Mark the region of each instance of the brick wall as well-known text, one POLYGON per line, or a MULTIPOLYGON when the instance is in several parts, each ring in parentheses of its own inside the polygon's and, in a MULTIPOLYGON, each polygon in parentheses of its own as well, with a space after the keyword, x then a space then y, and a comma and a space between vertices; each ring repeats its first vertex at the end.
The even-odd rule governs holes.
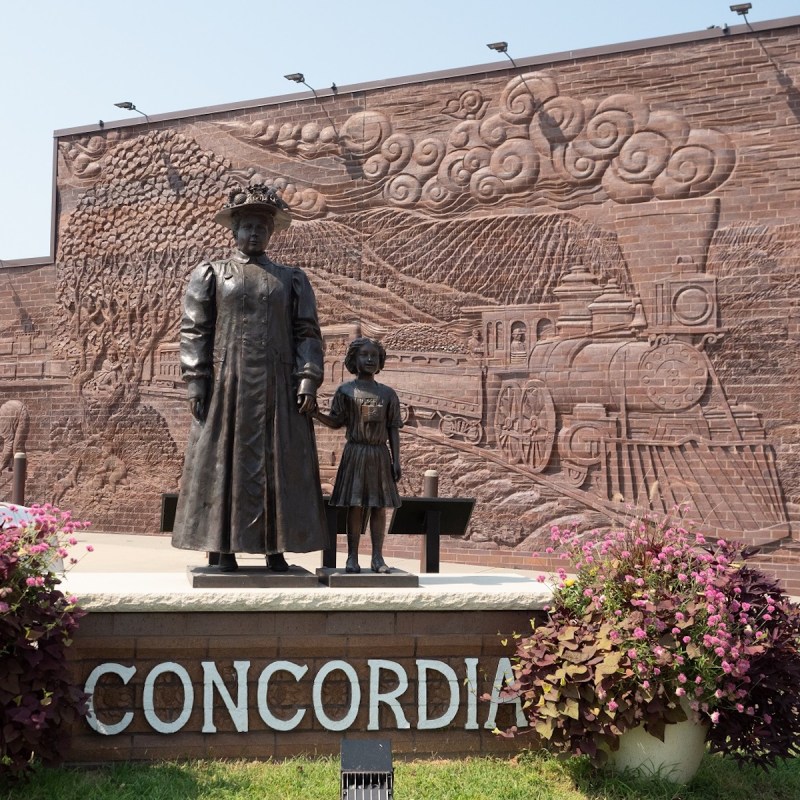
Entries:
MULTIPOLYGON (((501 64, 341 90, 335 95, 234 106, 58 133, 56 264, 7 269, 0 305, 11 323, 0 343, 0 399, 24 401, 29 415, 29 499, 56 502, 108 531, 157 532, 161 493, 177 491, 189 421, 175 360, 181 299, 187 275, 196 262, 228 251, 230 234, 211 220, 232 187, 260 179, 275 184, 294 211, 294 225, 269 243, 273 259, 305 268, 315 289, 328 347, 325 400, 348 375, 340 363, 348 338, 357 330, 382 338, 390 354, 382 379, 399 391, 404 410, 402 494, 420 494, 425 469, 439 470, 442 496, 475 496, 476 512, 464 541, 448 543, 445 558, 525 566, 530 553, 544 549, 551 524, 569 522, 587 529, 616 522, 627 504, 662 511, 687 500, 703 528, 778 550, 792 541, 800 499, 796 267, 800 246, 797 211, 798 71, 796 58, 800 29, 797 19, 778 23, 603 49, 559 59, 521 59, 519 71, 501 64)), ((344 442, 338 432, 318 431, 323 482, 331 484, 344 442)))
MULTIPOLYGON (((497 611, 465 612, 288 612, 90 613, 83 621, 69 653, 73 675, 83 683, 99 665, 111 663, 136 670, 127 682, 112 673, 99 678, 93 697, 96 718, 109 726, 120 722, 128 712, 133 714, 129 725, 117 735, 103 735, 82 721, 74 731, 69 759, 78 762, 206 757, 279 758, 300 754, 337 755, 342 737, 390 738, 395 756, 515 752, 523 743, 499 738, 486 727, 490 704, 478 698, 471 712, 464 680, 468 675, 465 659, 473 659, 478 694, 491 693, 499 659, 509 655, 511 633, 530 630, 531 612, 497 611), (147 676, 164 663, 181 665, 187 672, 195 695, 190 714, 175 733, 157 733, 142 709, 147 676), (246 732, 237 729, 217 690, 210 705, 215 733, 204 733, 204 662, 212 663, 234 699, 238 701, 236 661, 248 661, 246 732), (450 688, 446 677, 434 670, 428 673, 426 714, 431 721, 443 716, 451 703, 451 690, 458 695, 458 710, 449 725, 425 730, 420 728, 418 660, 440 662, 452 668, 459 681, 450 688), (306 712, 295 729, 281 731, 267 725, 260 715, 257 688, 263 670, 281 659, 308 669, 298 680, 285 670, 270 678, 265 703, 277 719, 288 720, 300 710, 306 712), (334 669, 320 684, 322 712, 335 723, 357 705, 357 714, 344 731, 326 730, 314 710, 313 688, 315 677, 334 660, 350 665, 361 692, 361 702, 353 706, 351 682, 341 669, 334 669), (390 693, 406 675, 409 687, 397 695, 400 717, 386 701, 377 705, 378 730, 370 730, 370 660, 393 663, 378 673, 377 691, 390 693)), ((185 690, 173 671, 155 680, 152 696, 153 714, 165 724, 176 723, 185 704, 185 690)), ((495 722, 501 727, 514 724, 512 705, 498 705, 495 722)))

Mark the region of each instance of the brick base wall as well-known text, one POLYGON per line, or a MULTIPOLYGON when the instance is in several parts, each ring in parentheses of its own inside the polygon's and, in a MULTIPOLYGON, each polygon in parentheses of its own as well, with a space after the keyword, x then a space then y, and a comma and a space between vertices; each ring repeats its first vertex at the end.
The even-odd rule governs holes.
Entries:
MULTIPOLYGON (((451 612, 380 611, 354 612, 91 613, 84 619, 69 654, 74 677, 84 683, 100 665, 115 664, 124 669, 136 668, 128 680, 108 672, 98 679, 94 693, 94 711, 98 722, 112 727, 132 714, 124 731, 106 736, 83 721, 74 729, 70 761, 83 762, 219 757, 280 758, 301 754, 337 755, 342 738, 388 738, 397 757, 513 752, 522 747, 524 740, 503 740, 486 727, 492 705, 480 696, 491 691, 500 659, 509 655, 511 633, 530 629, 530 618, 541 612, 501 611, 451 612), (258 678, 277 661, 290 662, 305 673, 299 679, 284 669, 272 674, 264 698, 270 713, 280 720, 291 719, 299 710, 304 715, 294 730, 276 730, 265 723, 259 708, 258 678), (209 689, 210 673, 219 674, 235 704, 240 698, 236 662, 247 662, 246 712, 238 718, 239 731, 217 688, 209 689), (314 686, 321 671, 331 671, 319 684, 321 706, 329 727, 358 706, 353 722, 342 731, 327 730, 315 708, 314 686), (458 684, 448 682, 447 671, 427 671, 425 711, 420 715, 420 666, 430 662, 452 668, 458 684), (423 716, 434 721, 443 717, 454 700, 451 691, 457 694, 459 708, 447 726, 424 730, 423 716), (395 690, 405 675, 409 686, 397 695, 399 714, 389 702, 374 703, 371 695, 395 690), (465 682, 468 659, 473 666, 478 698, 471 706, 465 682), (186 670, 194 699, 187 704, 187 692, 174 665, 186 670), (158 733, 151 720, 181 727, 173 733, 158 733), (155 680, 148 696, 147 678, 164 665, 173 665, 155 680), (372 705, 376 707, 378 730, 369 730, 372 705), (356 677, 361 703, 354 703, 352 676, 356 677), (192 707, 182 725, 179 717, 185 705, 192 707), (214 699, 209 703, 203 698, 210 690, 214 699), (153 710, 144 712, 150 696, 153 710), (202 732, 210 723, 216 732, 202 732)), ((500 728, 515 723, 512 705, 496 705, 496 723, 500 728)))

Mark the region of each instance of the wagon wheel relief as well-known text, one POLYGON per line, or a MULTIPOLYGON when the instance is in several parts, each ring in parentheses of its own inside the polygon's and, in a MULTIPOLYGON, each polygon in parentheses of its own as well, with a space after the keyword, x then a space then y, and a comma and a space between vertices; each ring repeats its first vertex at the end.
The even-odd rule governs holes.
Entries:
POLYGON ((554 445, 556 422, 553 400, 547 388, 540 381, 528 381, 523 394, 521 419, 523 436, 523 449, 525 453, 525 462, 537 473, 543 471, 549 462, 554 445))
POLYGON ((522 449, 518 434, 519 420, 519 409, 522 392, 520 385, 515 382, 508 382, 503 384, 499 392, 495 417, 495 434, 498 445, 510 462, 515 464, 522 462, 522 449))
POLYGON ((534 472, 542 472, 550 460, 555 438, 555 411, 553 401, 547 388, 540 381, 529 381, 524 387, 515 381, 509 381, 502 386, 499 394, 495 422, 495 433, 499 446, 511 463, 527 464, 534 472))
POLYGON ((439 429, 442 434, 449 438, 461 438, 471 444, 478 444, 483 436, 483 428, 479 420, 475 420, 464 417, 446 414, 440 420, 439 425, 439 429))

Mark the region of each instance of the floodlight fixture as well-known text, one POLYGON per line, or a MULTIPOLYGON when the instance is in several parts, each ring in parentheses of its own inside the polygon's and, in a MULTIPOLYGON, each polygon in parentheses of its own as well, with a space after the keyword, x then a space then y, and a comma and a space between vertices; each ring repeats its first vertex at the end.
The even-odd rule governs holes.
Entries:
POLYGON ((743 17, 745 23, 749 31, 753 34, 763 53, 776 70, 778 79, 783 86, 792 85, 792 81, 786 74, 782 68, 770 54, 763 42, 748 20, 747 13, 752 9, 752 3, 740 3, 729 6, 730 10, 743 17))
POLYGON ((138 109, 135 104, 130 101, 122 101, 114 103, 115 106, 121 109, 132 111, 134 111, 144 116, 148 123, 150 122, 148 115, 144 112, 138 109))
MULTIPOLYGON (((339 135, 334 122, 314 88, 308 84, 302 72, 297 72, 284 75, 285 79, 296 83, 305 85, 312 93, 321 106, 333 129, 337 139, 339 135)), ((332 83, 330 88, 332 95, 336 96, 338 92, 338 88, 335 83, 332 83)))
POLYGON ((492 50, 502 54, 506 56, 511 62, 515 69, 518 69, 518 66, 514 60, 508 52, 508 43, 505 41, 500 41, 487 44, 487 47, 492 50))
POLYGON ((312 86, 309 85, 306 81, 303 73, 298 72, 296 73, 291 73, 284 76, 286 79, 299 84, 301 83, 307 87, 313 94, 316 99, 319 100, 317 93, 312 86))

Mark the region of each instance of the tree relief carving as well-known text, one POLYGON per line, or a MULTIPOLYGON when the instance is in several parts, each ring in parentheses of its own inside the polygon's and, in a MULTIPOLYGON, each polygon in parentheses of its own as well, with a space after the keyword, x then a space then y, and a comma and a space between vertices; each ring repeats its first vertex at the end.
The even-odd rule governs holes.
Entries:
POLYGON ((230 186, 251 177, 232 170, 228 162, 201 148, 195 141, 174 131, 150 131, 143 135, 109 143, 100 160, 102 168, 94 184, 79 196, 73 213, 65 219, 57 260, 58 280, 53 353, 70 364, 77 414, 60 422, 51 438, 51 499, 77 505, 105 504, 99 513, 112 513, 114 502, 135 501, 133 488, 152 482, 154 490, 174 485, 180 465, 176 446, 159 411, 143 405, 142 387, 147 382, 157 346, 176 337, 187 273, 201 260, 230 249, 229 236, 212 218, 230 186), (146 421, 137 435, 132 420, 146 421))
MULTIPOLYGON (((516 76, 506 84, 491 114, 492 101, 474 88, 447 99, 440 111, 454 122, 448 133, 417 137, 398 128, 389 111, 374 109, 351 114, 337 133, 333 126, 272 124, 265 120, 245 124, 224 123, 224 129, 238 139, 263 148, 281 150, 287 157, 311 160, 326 156, 360 164, 364 180, 380 188, 383 201, 390 206, 446 213, 471 205, 494 205, 512 197, 563 208, 609 200, 623 204, 704 196, 723 184, 735 167, 735 151, 729 138, 719 131, 695 128, 678 112, 655 108, 631 93, 583 99, 561 94, 556 78, 547 72, 531 72, 516 76)), ((331 200, 337 193, 356 203, 362 195, 353 190, 348 172, 326 190, 331 200)), ((330 203, 322 199, 310 205, 321 215, 330 203)))
POLYGON ((79 137, 71 141, 63 141, 59 143, 58 150, 66 167, 67 179, 76 182, 95 181, 102 173, 102 159, 108 149, 123 139, 127 135, 122 131, 110 131, 105 135, 96 135, 79 137))

